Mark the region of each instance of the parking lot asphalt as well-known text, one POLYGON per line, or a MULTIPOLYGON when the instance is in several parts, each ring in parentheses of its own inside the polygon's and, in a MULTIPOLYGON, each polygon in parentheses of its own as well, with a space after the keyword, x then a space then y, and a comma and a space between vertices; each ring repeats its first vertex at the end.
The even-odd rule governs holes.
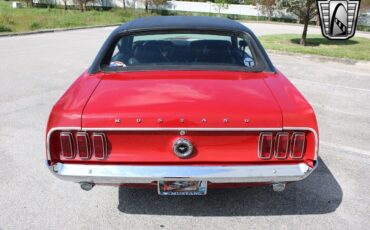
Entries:
MULTIPOLYGON (((288 185, 286 192, 274 193, 270 187, 212 190, 204 197, 159 197, 155 191, 97 186, 89 192, 84 191, 76 184, 59 180, 49 173, 44 164, 45 154, 45 127, 51 107, 78 75, 89 65, 112 28, 93 29, 16 37, 0 38, 0 189, 0 229, 196 229, 367 229, 370 225, 370 198, 369 194, 370 170, 370 65, 366 63, 349 64, 325 61, 294 55, 271 54, 272 61, 297 87, 312 104, 317 114, 320 132, 320 167, 306 180, 288 185)), ((265 30, 269 30, 269 26, 265 26, 265 30)))

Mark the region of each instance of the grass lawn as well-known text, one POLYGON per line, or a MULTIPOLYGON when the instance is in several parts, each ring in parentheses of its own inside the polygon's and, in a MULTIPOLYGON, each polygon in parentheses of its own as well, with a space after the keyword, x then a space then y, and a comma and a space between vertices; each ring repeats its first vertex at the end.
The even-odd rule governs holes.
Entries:
POLYGON ((318 55, 332 57, 343 58, 347 58, 361 60, 365 60, 370 61, 370 39, 366 38, 358 37, 354 37, 349 40, 341 41, 337 41, 329 40, 325 38, 320 35, 308 35, 307 44, 306 46, 299 45, 300 35, 296 34, 283 34, 279 35, 269 35, 258 37, 265 48, 273 50, 297 53, 318 55))
MULTIPOLYGON (((171 11, 161 10, 146 12, 141 9, 129 9, 115 8, 106 11, 92 10, 82 13, 78 10, 74 9, 75 10, 69 9, 67 12, 60 8, 29 8, 11 9, 11 1, 0 0, 0 33, 9 32, 21 32, 38 30, 43 29, 66 28, 85 26, 101 25, 121 23, 140 17, 156 15, 175 15, 218 16, 218 14, 212 13, 177 11, 171 11)), ((232 15, 222 15, 235 20, 267 20, 263 17, 232 15)), ((281 19, 275 19, 279 21, 289 22, 289 20, 281 19)), ((248 2, 252 2, 252 0, 245 0, 248 2)))
POLYGON ((155 14, 143 10, 123 9, 113 9, 109 11, 101 11, 93 10, 82 13, 78 10, 71 10, 65 11, 61 9, 33 8, 29 8, 11 9, 9 1, 0 0, 0 32, 18 32, 38 30, 42 29, 61 28, 67 28, 83 26, 102 25, 120 23, 128 21, 138 17, 150 16, 155 14))

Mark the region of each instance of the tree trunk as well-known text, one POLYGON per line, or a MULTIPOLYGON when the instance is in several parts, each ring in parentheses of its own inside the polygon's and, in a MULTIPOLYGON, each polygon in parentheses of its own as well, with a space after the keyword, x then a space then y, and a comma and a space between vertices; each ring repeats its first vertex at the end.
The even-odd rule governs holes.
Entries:
POLYGON ((81 0, 80 7, 81 12, 84 12, 84 4, 81 0))
POLYGON ((145 11, 148 11, 148 0, 145 0, 145 11))
POLYGON ((67 0, 65 0, 64 3, 64 9, 66 12, 67 8, 67 0))
POLYGON ((304 29, 301 37, 300 44, 301 45, 306 46, 306 42, 307 34, 309 19, 307 15, 304 20, 304 29))
POLYGON ((126 2, 125 1, 127 0, 123 0, 123 7, 125 10, 126 6, 126 2))
POLYGON ((272 21, 273 10, 271 7, 268 14, 268 21, 272 21))

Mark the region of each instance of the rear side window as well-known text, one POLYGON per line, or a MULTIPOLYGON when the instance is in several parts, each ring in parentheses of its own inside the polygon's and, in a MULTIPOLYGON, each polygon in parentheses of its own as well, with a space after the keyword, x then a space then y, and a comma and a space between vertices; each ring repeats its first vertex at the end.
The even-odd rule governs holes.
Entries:
POLYGON ((265 65, 264 62, 250 37, 244 34, 223 33, 189 32, 154 32, 150 33, 131 35, 121 37, 116 43, 110 56, 106 58, 109 62, 103 64, 103 69, 108 70, 123 71, 133 69, 183 69, 212 69, 214 68, 237 69, 245 71, 262 71, 265 65))

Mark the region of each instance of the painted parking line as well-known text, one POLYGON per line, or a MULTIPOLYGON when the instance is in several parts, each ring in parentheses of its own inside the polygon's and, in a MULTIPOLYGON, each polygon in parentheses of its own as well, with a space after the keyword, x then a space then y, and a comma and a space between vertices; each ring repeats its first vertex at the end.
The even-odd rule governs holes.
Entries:
POLYGON ((334 143, 327 142, 323 141, 320 141, 320 146, 323 147, 328 147, 335 150, 338 150, 338 152, 342 152, 344 151, 349 153, 353 153, 370 156, 370 150, 365 150, 352 147, 338 144, 334 143))
POLYGON ((309 80, 294 78, 288 78, 293 81, 298 81, 310 83, 315 84, 331 87, 336 88, 341 88, 351 90, 362 91, 366 92, 370 92, 370 89, 354 87, 345 86, 336 84, 326 83, 320 82, 309 80))

